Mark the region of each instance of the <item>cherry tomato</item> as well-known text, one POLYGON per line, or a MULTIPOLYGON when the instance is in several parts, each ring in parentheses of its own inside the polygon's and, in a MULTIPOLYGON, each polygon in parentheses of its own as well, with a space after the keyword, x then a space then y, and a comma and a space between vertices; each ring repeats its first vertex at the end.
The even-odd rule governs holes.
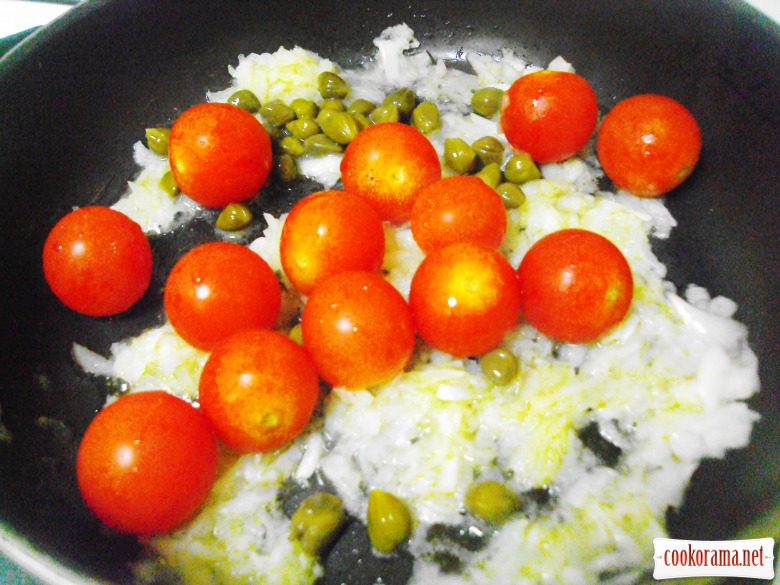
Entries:
POLYGON ((506 212, 500 195, 479 178, 472 176, 463 176, 457 175, 444 178, 421 189, 413 205, 410 220, 413 237, 422 250, 427 253, 437 248, 461 241, 471 241, 480 242, 495 248, 499 247, 506 231, 506 212))
POLYGON ((46 280, 54 294, 69 308, 89 316, 108 316, 126 311, 142 297, 150 283, 153 263, 151 247, 140 226, 125 215, 108 207, 90 206, 71 211, 57 222, 46 239, 43 250, 43 267, 46 280))
POLYGON ((409 361, 415 345, 415 333, 408 305, 399 292, 379 275, 367 272, 347 271, 327 277, 314 287, 302 313, 302 330, 304 346, 309 350, 323 379, 332 385, 353 388, 365 388, 387 381, 403 370, 409 361))
POLYGON ((700 129, 694 117, 683 105, 671 98, 652 94, 632 96, 618 103, 603 119, 597 135, 597 152, 599 160, 607 176, 620 188, 641 197, 658 197, 672 190, 689 176, 698 162, 702 145, 700 129))
POLYGON ((416 271, 412 279, 409 302, 418 333, 429 344, 456 357, 464 357, 480 355, 498 346, 506 334, 517 322, 519 315, 519 286, 515 272, 505 257, 491 247, 472 242, 462 242, 438 249, 428 254, 416 271))
POLYGON ((517 79, 506 92, 500 118, 501 127, 509 143, 516 149, 528 152, 537 163, 556 163, 572 157, 588 142, 596 127, 598 110, 596 97, 589 83, 582 77, 574 73, 544 70, 528 74, 517 79))
POLYGON ((207 360, 200 377, 199 396, 201 407, 215 429, 218 437, 229 447, 240 452, 270 452, 282 446, 301 434, 311 417, 319 398, 319 379, 314 363, 305 349, 285 335, 276 331, 258 329, 238 332, 216 347, 207 360))
POLYGON ((248 112, 232 104, 218 103, 204 103, 192 107, 181 114, 173 124, 169 139, 169 160, 174 178, 181 191, 200 204, 209 207, 223 207, 230 203, 239 202, 254 196, 266 182, 272 167, 272 154, 270 137, 259 121, 248 112))
POLYGON ((316 282, 325 276, 344 270, 362 270, 375 272, 381 268, 385 249, 384 229, 377 213, 371 205, 363 198, 344 191, 330 190, 312 194, 299 201, 293 208, 285 221, 281 235, 280 252, 282 266, 288 278, 301 293, 308 294, 316 282))
POLYGON ((408 220, 415 197, 421 188, 441 178, 441 163, 433 146, 423 134, 407 124, 390 122, 373 125, 359 132, 346 148, 341 164, 342 181, 345 189, 369 200, 383 219, 396 223, 401 223, 408 220))
POLYGON ((633 279, 629 264, 619 249, 605 237, 590 231, 579 229, 564 229, 547 235, 536 242, 525 255, 518 269, 522 313, 527 321, 545 335, 560 341, 571 343, 586 343, 596 340, 612 327, 622 321, 630 306, 633 294, 633 279))
POLYGON ((77 459, 77 477, 81 493, 88 506, 103 523, 120 532, 145 536, 168 532, 178 527, 197 511, 205 500, 215 480, 217 465, 217 448, 212 429, 200 411, 185 401, 163 391, 147 391, 122 396, 99 412, 87 428, 79 447, 77 459))
POLYGON ((239 330, 255 328, 272 328, 279 314, 281 305, 281 287, 275 273, 261 257, 243 245, 226 242, 211 242, 193 248, 177 261, 169 275, 164 290, 164 306, 169 321, 180 336, 190 344, 200 349, 209 350, 225 338, 239 330))

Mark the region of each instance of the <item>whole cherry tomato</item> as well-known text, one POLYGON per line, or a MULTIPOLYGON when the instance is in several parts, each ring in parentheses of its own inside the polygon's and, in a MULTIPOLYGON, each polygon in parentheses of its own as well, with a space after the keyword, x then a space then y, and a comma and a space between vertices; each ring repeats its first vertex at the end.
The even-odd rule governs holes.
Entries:
POLYGON ((87 428, 79 446, 77 460, 77 477, 81 493, 87 505, 104 524, 120 532, 146 536, 168 532, 178 527, 197 511, 205 500, 215 480, 217 465, 217 447, 212 429, 200 411, 185 401, 163 391, 145 391, 122 396, 99 412, 87 428))
POLYGON ((324 279, 315 286, 303 310, 301 322, 304 346, 309 350, 323 379, 332 385, 353 388, 365 388, 387 381, 402 371, 408 363, 415 345, 415 331, 408 305, 399 292, 378 274, 366 272, 348 271, 335 274, 324 279))
POLYGON ((171 271, 166 282, 163 300, 166 314, 171 324, 180 336, 191 345, 208 351, 225 338, 238 331, 245 329, 273 327, 279 314, 281 305, 281 287, 277 277, 265 260, 245 246, 236 243, 222 242, 211 242, 195 247, 178 260, 171 271))
POLYGON ((700 129, 693 115, 681 104, 672 98, 651 94, 632 96, 618 103, 603 119, 597 135, 597 154, 605 173, 620 188, 640 197, 658 197, 674 189, 690 175, 698 162, 702 145, 700 129))
POLYGON ((570 343, 585 343, 595 341, 611 328, 622 321, 630 306, 633 295, 633 279, 630 266, 620 250, 608 239, 596 233, 581 229, 564 229, 547 235, 536 242, 525 254, 517 271, 520 284, 521 309, 526 320, 544 334, 557 340, 570 343))
POLYGON ((108 207, 88 206, 70 212, 57 222, 46 239, 43 250, 43 267, 46 280, 54 294, 69 308, 89 316, 108 316, 126 311, 142 297, 150 283, 153 264, 151 247, 140 226, 125 215, 108 207))
POLYGON ((319 397, 319 380, 314 363, 305 349, 285 335, 276 331, 260 329, 241 331, 230 337, 213 350, 202 371, 199 384, 199 400, 204 413, 211 422, 219 438, 229 447, 240 452, 269 452, 281 447, 295 438, 304 430, 313 413, 319 397))
POLYGON ((595 93, 585 79, 575 73, 545 70, 523 75, 512 84, 505 94, 500 119, 501 128, 512 147, 529 153, 537 163, 556 163, 572 157, 585 146, 596 128, 598 109, 595 93))
POLYGON ((182 113, 175 121, 171 129, 169 140, 169 160, 174 178, 181 191, 200 204, 209 207, 223 207, 230 203, 239 202, 253 197, 266 182, 272 167, 272 154, 270 137, 259 121, 248 112, 232 104, 220 103, 204 103, 192 107, 182 113))
POLYGON ((501 198, 497 192, 478 177, 457 175, 443 178, 421 189, 413 205, 410 220, 413 237, 422 250, 427 253, 437 248, 461 241, 471 241, 480 242, 495 248, 499 247, 506 231, 506 211, 501 198))
POLYGON ((423 134, 407 124, 386 122, 374 125, 359 132, 346 148, 340 166, 344 188, 369 200, 383 219, 397 224, 408 220, 415 197, 421 188, 441 178, 441 163, 433 146, 423 134))
POLYGON ((461 242, 435 250, 426 256, 413 276, 409 299, 409 303, 418 333, 429 344, 456 357, 466 357, 480 355, 498 346, 512 327, 516 324, 519 316, 519 285, 516 274, 506 258, 492 247, 472 242, 461 242))
POLYGON ((345 191, 330 190, 312 194, 299 201, 292 209, 285 221, 281 235, 280 248, 281 263, 287 277, 301 293, 308 294, 317 281, 326 276, 344 270, 362 270, 375 272, 381 268, 385 249, 384 227, 376 211, 365 199, 345 191))

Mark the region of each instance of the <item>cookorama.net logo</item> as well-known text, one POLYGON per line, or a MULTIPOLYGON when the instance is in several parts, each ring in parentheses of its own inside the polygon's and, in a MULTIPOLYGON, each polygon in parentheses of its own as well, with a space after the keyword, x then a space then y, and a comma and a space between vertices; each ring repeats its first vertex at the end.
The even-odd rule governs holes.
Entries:
POLYGON ((654 548, 654 578, 659 580, 664 579, 694 577, 736 577, 772 580, 774 576, 774 539, 770 538, 724 541, 700 541, 657 538, 653 540, 654 548))

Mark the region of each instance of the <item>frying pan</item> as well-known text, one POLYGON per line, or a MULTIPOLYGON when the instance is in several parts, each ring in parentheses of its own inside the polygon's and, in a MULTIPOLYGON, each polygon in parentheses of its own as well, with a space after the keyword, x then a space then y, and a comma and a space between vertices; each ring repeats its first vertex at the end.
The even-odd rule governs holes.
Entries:
MULTIPOLYGON (((385 0, 380 2, 205 0, 90 0, 35 35, 3 59, 0 71, 0 195, 2 203, 2 343, 0 383, 1 419, 13 440, 0 442, 0 546, 41 577, 56 584, 81 579, 129 583, 128 563, 140 552, 135 540, 104 532, 81 503, 75 481, 74 457, 79 438, 111 389, 104 378, 83 375, 69 353, 74 341, 106 355, 111 343, 162 322, 161 293, 165 275, 184 249, 213 237, 208 218, 152 241, 157 269, 148 293, 130 312, 114 318, 90 319, 64 309, 48 291, 42 276, 40 254, 46 234, 57 219, 76 205, 114 203, 136 171, 130 152, 146 126, 168 125, 182 110, 229 84, 227 68, 239 55, 301 45, 349 68, 371 54, 371 40, 385 27, 406 21, 433 54, 456 59, 462 47, 487 52, 508 46, 538 65, 562 54, 592 83, 604 112, 622 98, 650 91, 675 97, 692 111, 702 127, 704 148, 699 168, 667 201, 679 225, 669 240, 656 242, 655 250, 669 268, 669 279, 680 286, 695 283, 738 301, 737 318, 749 326, 751 345, 759 356, 762 390, 750 403, 761 415, 748 448, 730 453, 723 461, 706 461, 695 475, 682 508, 668 513, 669 530, 674 537, 711 540, 728 539, 771 516, 780 491, 780 373, 780 258, 780 27, 748 5, 736 0, 631 0, 489 0, 485 2, 385 0)), ((326 562, 325 583, 403 583, 408 573, 408 560, 379 561, 370 555, 363 533, 351 526, 326 562)), ((261 206, 276 214, 317 184, 301 181, 290 186, 271 183, 261 206)), ((777 526, 767 525, 762 536, 780 537, 777 526)))

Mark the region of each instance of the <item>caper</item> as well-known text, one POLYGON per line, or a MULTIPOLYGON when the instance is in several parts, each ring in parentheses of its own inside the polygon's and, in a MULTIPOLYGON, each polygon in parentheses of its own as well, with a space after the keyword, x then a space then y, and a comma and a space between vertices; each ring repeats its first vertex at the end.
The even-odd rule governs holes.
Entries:
POLYGON ((240 89, 235 92, 228 98, 227 102, 243 109, 253 114, 258 112, 262 106, 259 99, 251 90, 245 89, 240 89))
POLYGON ((341 146, 323 133, 319 133, 309 137, 304 140, 305 153, 308 155, 319 156, 324 155, 341 153, 343 150, 341 146))
POLYGON ((248 207, 240 203, 230 203, 221 211, 216 221, 216 228, 227 231, 236 231, 242 229, 251 223, 252 219, 252 214, 248 207))
POLYGON ((319 555, 338 535, 346 520, 346 515, 341 501, 338 496, 325 492, 320 492, 304 499, 296 510, 291 519, 291 528, 290 539, 299 541, 305 552, 313 556, 319 555))
POLYGON ((494 189, 500 184, 502 177, 502 172, 498 163, 490 163, 483 167, 475 176, 481 179, 489 186, 494 189))
POLYGON ((352 116, 358 125, 360 130, 364 129, 371 125, 371 121, 366 115, 357 113, 359 114, 353 114, 352 116))
POLYGON ((367 526, 370 540, 373 548, 382 553, 390 553, 402 542, 407 539, 411 531, 412 520, 409 509, 403 501, 394 495, 374 488, 369 495, 367 521, 367 526))
POLYGON ((322 97, 327 99, 332 98, 344 98, 348 93, 349 89, 344 79, 335 73, 331 72, 323 72, 318 77, 318 90, 322 97))
POLYGON ((319 126, 315 120, 311 118, 300 118, 289 122, 285 126, 286 130, 294 137, 302 140, 321 131, 319 126))
POLYGON ((365 99, 357 99, 352 102, 346 111, 353 116, 359 114, 367 115, 375 108, 375 104, 365 99))
POLYGON ((501 197, 506 209, 515 209, 524 203, 526 199, 526 196, 522 189, 516 184, 508 182, 500 183, 496 189, 501 197))
POLYGON ((476 154, 472 147, 461 138, 449 138, 444 141, 444 160, 451 169, 460 174, 467 173, 474 169, 476 161, 476 154))
POLYGON ((407 88, 401 88, 387 95, 383 103, 386 104, 395 104, 402 116, 410 116, 416 104, 416 97, 413 91, 407 88))
POLYGON ((344 112, 339 111, 324 119, 321 125, 322 132, 327 136, 337 143, 343 145, 347 144, 356 136, 360 129, 359 125, 352 116, 344 112))
POLYGON ((512 381, 517 375, 519 368, 518 361, 515 355, 511 352, 503 348, 496 348, 481 356, 479 360, 479 364, 484 375, 495 384, 500 385, 505 385, 512 381))
POLYGON ((512 515, 522 509, 522 502, 519 496, 505 485, 497 481, 488 480, 472 485, 467 493, 465 502, 467 511, 491 524, 502 524, 512 515))
POLYGON ((173 197, 179 193, 179 189, 172 172, 167 170, 162 176, 159 181, 159 185, 162 190, 170 196, 173 197))
POLYGON ((424 134, 428 134, 441 126, 438 106, 435 103, 426 101, 419 104, 412 112, 412 125, 424 134))
POLYGON ((503 160, 504 152, 504 147, 498 139, 492 136, 485 136, 474 141, 471 146, 484 166, 492 163, 496 163, 500 164, 503 160))
POLYGON ((500 109, 504 93, 501 89, 491 87, 479 89, 472 94, 471 105, 474 111, 481 116, 488 118, 492 117, 500 109))
POLYGON ((170 129, 163 127, 157 127, 153 128, 147 128, 145 134, 148 147, 152 152, 161 156, 167 156, 169 143, 170 129))
POLYGON ((295 111, 290 107, 279 101, 273 101, 267 103, 260 108, 259 112, 271 127, 275 128, 279 128, 296 118, 295 111))
POLYGON ((383 103, 375 108, 369 115, 370 121, 374 124, 385 122, 398 122, 400 118, 400 114, 398 106, 392 103, 383 103))
POLYGON ((521 151, 509 158, 504 167, 504 174, 507 180, 513 183, 520 184, 533 180, 539 179, 541 176, 540 170, 534 162, 531 156, 527 152, 521 151))
POLYGON ((326 109, 339 111, 343 112, 347 110, 345 103, 340 99, 332 98, 330 99, 326 99, 319 103, 319 107, 321 111, 326 109))
POLYGON ((305 152, 305 147, 302 139, 292 136, 285 136, 279 140, 278 144, 280 149, 284 152, 293 156, 302 156, 305 152))
POLYGON ((290 102, 290 107, 295 113, 297 118, 301 119, 304 118, 315 118, 319 110, 317 105, 314 101, 301 98, 296 98, 290 102))
POLYGON ((274 169, 279 178, 285 181, 290 181, 298 177, 297 165, 293 156, 285 153, 274 158, 274 169))
POLYGON ((315 119, 318 125, 321 127, 325 119, 337 113, 337 110, 333 109, 329 109, 321 109, 315 119))
POLYGON ((298 323, 292 327, 288 333, 288 337, 300 345, 303 345, 302 331, 302 327, 300 323, 298 323))

